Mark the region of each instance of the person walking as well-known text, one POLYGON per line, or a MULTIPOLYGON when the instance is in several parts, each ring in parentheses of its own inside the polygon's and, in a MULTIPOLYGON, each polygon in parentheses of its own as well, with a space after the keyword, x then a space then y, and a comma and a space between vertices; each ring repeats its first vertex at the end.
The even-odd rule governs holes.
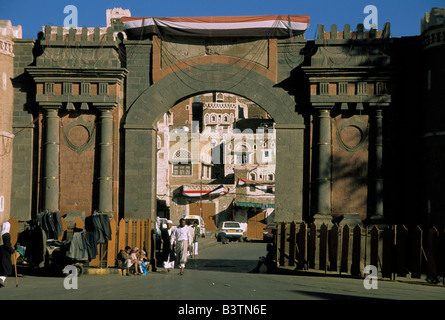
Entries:
POLYGON ((2 243, 0 246, 0 287, 3 287, 7 277, 12 274, 12 270, 11 255, 16 251, 12 247, 11 243, 10 230, 10 223, 5 221, 2 225, 1 236, 2 243))
POLYGON ((194 232, 192 248, 192 255, 193 259, 197 254, 198 256, 198 242, 200 235, 200 230, 199 225, 197 221, 194 221, 194 232))
POLYGON ((175 229, 172 233, 170 244, 171 250, 173 250, 173 245, 175 245, 175 251, 177 264, 179 265, 180 271, 180 275, 184 275, 184 270, 187 259, 188 251, 191 247, 192 242, 192 238, 190 232, 190 228, 186 226, 186 222, 184 218, 181 218, 179 226, 175 229))
POLYGON ((174 266, 174 261, 175 259, 174 254, 174 250, 172 249, 170 244, 171 240, 171 235, 173 230, 172 225, 172 221, 168 219, 167 223, 167 227, 166 229, 162 229, 161 233, 162 251, 162 258, 164 269, 165 271, 169 272, 174 266))

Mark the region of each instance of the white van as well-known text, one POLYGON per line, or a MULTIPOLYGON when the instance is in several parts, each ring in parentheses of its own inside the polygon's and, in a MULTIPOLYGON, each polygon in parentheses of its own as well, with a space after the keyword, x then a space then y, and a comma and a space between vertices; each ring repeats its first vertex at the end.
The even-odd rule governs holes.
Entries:
POLYGON ((197 215, 186 215, 184 219, 186 220, 186 224, 189 224, 193 226, 195 221, 198 221, 198 225, 200 229, 200 233, 201 237, 205 237, 205 224, 201 216, 197 215))

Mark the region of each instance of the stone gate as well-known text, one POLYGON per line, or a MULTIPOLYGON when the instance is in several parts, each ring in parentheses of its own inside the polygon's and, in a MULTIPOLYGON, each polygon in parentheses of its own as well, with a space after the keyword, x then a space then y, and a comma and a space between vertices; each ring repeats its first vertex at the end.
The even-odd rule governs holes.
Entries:
POLYGON ((18 219, 26 220, 42 210, 54 210, 66 214, 90 214, 94 211, 110 213, 116 217, 135 218, 156 218, 156 162, 157 120, 180 100, 202 93, 227 92, 247 98, 266 110, 276 122, 276 180, 275 219, 279 221, 348 221, 372 223, 399 218, 417 220, 422 203, 411 205, 401 199, 419 192, 418 177, 409 167, 419 162, 419 156, 413 156, 410 147, 417 140, 421 127, 409 128, 405 126, 422 95, 418 75, 424 71, 419 66, 406 75, 411 59, 419 58, 422 48, 418 36, 407 39, 391 38, 389 22, 380 30, 365 30, 360 23, 353 31, 348 24, 340 31, 335 24, 328 31, 320 24, 317 39, 307 40, 303 35, 310 18, 306 16, 264 16, 248 19, 244 17, 202 18, 199 22, 187 17, 159 19, 122 17, 112 19, 110 27, 82 28, 44 27, 36 39, 15 39, 13 129, 25 129, 14 141, 11 210, 18 219), (210 32, 200 24, 223 23, 225 27, 210 32), (253 20, 257 26, 234 29, 235 22, 249 23, 253 20), (413 89, 411 98, 405 94, 407 88, 413 89), (171 21, 187 27, 171 27, 171 21), (274 21, 271 25, 261 25, 265 21, 274 21), (397 214, 396 209, 408 214, 397 214))

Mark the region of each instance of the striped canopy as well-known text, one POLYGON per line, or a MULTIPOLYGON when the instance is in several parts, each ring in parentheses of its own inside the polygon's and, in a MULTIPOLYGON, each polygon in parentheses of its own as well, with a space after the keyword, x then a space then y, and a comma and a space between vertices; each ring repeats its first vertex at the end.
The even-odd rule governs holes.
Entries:
POLYGON ((147 17, 122 17, 121 19, 127 34, 136 36, 153 34, 164 35, 211 37, 288 37, 303 33, 309 26, 309 16, 305 15, 266 15, 262 16, 238 16, 216 17, 185 17, 169 18, 147 17))
POLYGON ((206 195, 213 196, 217 195, 221 195, 227 193, 227 191, 225 187, 221 185, 221 186, 218 187, 212 190, 192 190, 187 186, 183 186, 183 195, 189 197, 198 197, 206 195))

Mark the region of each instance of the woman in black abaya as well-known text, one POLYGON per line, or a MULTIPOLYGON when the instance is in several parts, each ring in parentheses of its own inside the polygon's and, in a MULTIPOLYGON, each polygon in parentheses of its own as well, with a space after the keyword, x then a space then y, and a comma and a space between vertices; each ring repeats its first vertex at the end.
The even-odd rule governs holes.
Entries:
POLYGON ((12 269, 11 256, 15 251, 11 245, 11 239, 9 231, 10 231, 10 223, 5 221, 2 225, 1 238, 2 236, 2 245, 0 245, 0 287, 3 287, 6 280, 6 277, 12 274, 12 269))

